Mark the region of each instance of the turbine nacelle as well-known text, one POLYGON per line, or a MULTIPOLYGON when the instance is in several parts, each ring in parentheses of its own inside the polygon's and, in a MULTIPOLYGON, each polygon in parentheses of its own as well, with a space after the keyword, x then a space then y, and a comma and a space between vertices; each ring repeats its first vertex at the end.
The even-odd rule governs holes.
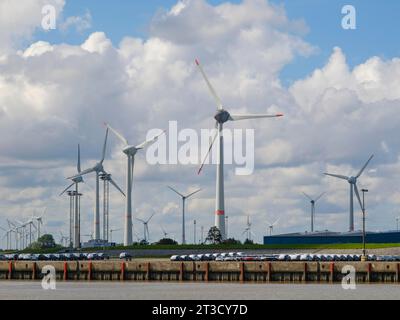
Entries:
POLYGON ((135 156, 140 149, 136 148, 138 147, 132 146, 127 146, 125 147, 124 147, 122 151, 123 151, 123 153, 129 156, 135 156))
POLYGON ((71 179, 74 183, 83 183, 84 181, 82 176, 78 176, 78 177, 71 179))
POLYGON ((357 178, 355 177, 349 177, 348 180, 349 183, 352 184, 356 184, 357 182, 357 178))
POLYGON ((215 118, 216 121, 221 124, 225 123, 231 120, 232 120, 232 118, 229 112, 225 110, 221 109, 223 110, 218 111, 214 118, 215 118))

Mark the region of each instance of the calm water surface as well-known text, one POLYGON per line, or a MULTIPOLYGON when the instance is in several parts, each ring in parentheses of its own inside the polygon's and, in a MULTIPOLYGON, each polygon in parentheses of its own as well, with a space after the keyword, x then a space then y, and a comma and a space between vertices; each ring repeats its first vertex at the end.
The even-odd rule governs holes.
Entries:
POLYGON ((192 300, 223 299, 236 300, 259 299, 266 300, 287 299, 291 300, 302 299, 327 299, 344 300, 365 299, 400 300, 400 285, 358 285, 356 290, 343 290, 341 285, 309 284, 300 284, 296 285, 288 284, 235 284, 176 283, 139 283, 128 282, 124 283, 86 282, 80 282, 57 283, 57 289, 53 291, 42 290, 40 282, 16 282, 0 281, 0 299, 68 299, 81 300, 94 299, 118 299, 141 300, 173 300, 177 299, 192 300))

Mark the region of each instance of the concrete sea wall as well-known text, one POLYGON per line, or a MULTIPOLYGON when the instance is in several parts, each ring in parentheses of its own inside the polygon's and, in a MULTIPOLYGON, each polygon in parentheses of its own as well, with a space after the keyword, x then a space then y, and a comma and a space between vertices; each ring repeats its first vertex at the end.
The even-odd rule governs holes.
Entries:
POLYGON ((400 283, 400 264, 393 262, 268 262, 175 262, 162 261, 142 262, 133 261, 131 262, 111 261, 59 262, 28 262, 17 261, 13 262, 0 262, 0 280, 39 280, 43 278, 41 271, 44 266, 55 266, 57 280, 68 281, 192 281, 215 282, 316 282, 329 283, 340 282, 345 275, 341 272, 345 266, 353 266, 356 271, 356 281, 360 283, 400 283))

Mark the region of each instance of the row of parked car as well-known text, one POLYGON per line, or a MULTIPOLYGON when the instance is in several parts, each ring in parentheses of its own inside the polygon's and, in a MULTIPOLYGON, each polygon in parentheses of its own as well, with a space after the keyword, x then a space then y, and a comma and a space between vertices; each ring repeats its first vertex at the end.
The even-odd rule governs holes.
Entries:
MULTIPOLYGON (((326 262, 333 261, 361 261, 362 255, 346 254, 285 254, 263 255, 249 255, 239 252, 237 253, 233 252, 231 253, 198 254, 186 255, 175 255, 171 257, 170 261, 217 261, 221 262, 238 261, 310 261, 326 262)), ((389 262, 400 261, 400 256, 386 256, 368 255, 367 260, 370 261, 378 261, 389 262)))
POLYGON ((70 261, 101 260, 109 260, 109 255, 102 253, 60 253, 58 254, 12 254, 0 255, 0 261, 70 261))

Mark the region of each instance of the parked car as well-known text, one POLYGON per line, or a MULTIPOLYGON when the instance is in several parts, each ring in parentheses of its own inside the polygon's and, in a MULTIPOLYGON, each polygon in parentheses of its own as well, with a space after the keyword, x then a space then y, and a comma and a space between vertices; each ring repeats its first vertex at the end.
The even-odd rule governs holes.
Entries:
POLYGON ((278 261, 288 261, 290 260, 290 256, 286 254, 280 254, 278 257, 278 261))
POLYGON ((98 253, 97 256, 98 256, 98 260, 109 260, 110 258, 108 254, 104 253, 98 253))
POLYGON ((130 253, 126 252, 122 252, 121 254, 120 252, 119 259, 129 261, 133 260, 132 259, 132 255, 130 253))
POLYGON ((202 260, 205 261, 211 261, 215 259, 212 254, 204 254, 202 260))

